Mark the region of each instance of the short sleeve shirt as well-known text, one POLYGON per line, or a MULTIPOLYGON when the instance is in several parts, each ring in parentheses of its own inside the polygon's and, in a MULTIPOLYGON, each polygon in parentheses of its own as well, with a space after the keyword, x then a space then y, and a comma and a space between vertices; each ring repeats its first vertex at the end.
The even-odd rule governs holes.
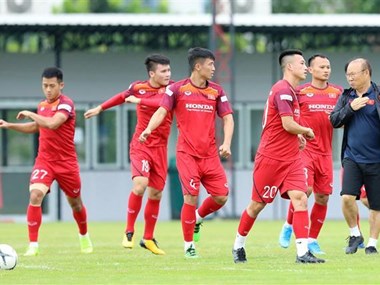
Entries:
POLYGON ((46 117, 53 117, 58 112, 63 113, 68 119, 57 129, 55 130, 39 127, 39 139, 38 158, 41 158, 47 161, 77 159, 77 156, 74 142, 75 126, 75 121, 76 117, 74 103, 70 98, 62 94, 61 94, 56 101, 50 103, 45 100, 41 101, 38 105, 37 114, 46 117))
POLYGON ((285 80, 281 80, 273 85, 266 103, 263 116, 262 124, 263 128, 260 143, 257 152, 265 156, 282 161, 289 161, 299 158, 299 144, 297 135, 287 132, 283 127, 281 117, 286 116, 292 116, 295 122, 299 123, 300 115, 300 110, 297 98, 296 97, 295 91, 289 83, 285 80))
POLYGON ((192 84, 191 80, 188 78, 168 86, 160 105, 169 111, 174 110, 179 131, 177 146, 177 151, 185 152, 193 156, 204 158, 216 156, 218 155, 215 136, 215 126, 216 114, 220 117, 233 113, 231 106, 225 93, 221 86, 213 82, 209 81, 205 88, 200 88, 192 84))
POLYGON ((300 120, 301 125, 308 127, 314 130, 315 138, 307 142, 306 148, 310 151, 314 153, 328 155, 332 155, 332 144, 333 128, 329 120, 329 115, 336 105, 337 101, 343 90, 343 88, 337 85, 329 84, 326 88, 322 89, 317 88, 311 85, 311 83, 307 83, 296 88, 297 97, 299 102, 301 115, 300 120))

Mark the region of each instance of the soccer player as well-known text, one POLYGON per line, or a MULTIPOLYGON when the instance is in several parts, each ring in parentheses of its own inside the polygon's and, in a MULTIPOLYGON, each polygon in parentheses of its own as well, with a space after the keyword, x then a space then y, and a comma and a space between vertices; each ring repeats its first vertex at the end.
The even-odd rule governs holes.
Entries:
MULTIPOLYGON (((329 59, 325 56, 321 54, 316 54, 308 59, 309 72, 312 77, 311 82, 306 83, 296 88, 296 92, 300 107, 300 124, 312 128, 315 134, 315 139, 308 142, 305 148, 301 153, 302 160, 307 178, 308 188, 307 195, 310 196, 313 192, 315 201, 310 214, 310 225, 308 241, 308 248, 314 254, 324 254, 319 245, 317 239, 326 217, 328 201, 333 189, 333 170, 332 143, 333 129, 329 120, 329 115, 335 106, 338 99, 343 90, 341 86, 334 85, 328 82, 331 72, 331 67, 329 59)), ((280 234, 279 241, 280 245, 284 248, 289 247, 292 230, 294 207, 290 202, 288 211, 287 220, 283 226, 280 234)))
POLYGON ((370 211, 369 215, 370 235, 365 251, 366 254, 378 254, 377 245, 380 229, 380 193, 377 188, 380 183, 380 106, 379 98, 380 92, 378 87, 372 80, 372 69, 370 64, 367 59, 361 58, 357 58, 348 62, 345 67, 346 78, 350 88, 345 90, 339 99, 333 111, 330 116, 330 120, 334 128, 344 127, 341 156, 343 169, 343 182, 341 194, 342 200, 342 210, 350 232, 346 254, 352 254, 356 253, 359 246, 364 240, 357 223, 358 210, 356 199, 360 197, 362 185, 365 186, 370 211))
POLYGON ((123 236, 122 246, 128 249, 133 249, 134 245, 135 229, 135 223, 142 206, 142 201, 145 191, 148 190, 148 197, 144 212, 145 226, 143 237, 140 242, 140 246, 147 249, 153 253, 159 255, 165 255, 164 251, 158 247, 158 243, 154 237, 154 231, 159 213, 160 202, 165 184, 167 173, 167 145, 172 119, 171 113, 165 118, 165 122, 154 132, 145 144, 141 144, 138 140, 141 133, 146 127, 152 115, 158 108, 166 87, 170 82, 171 72, 170 61, 166 56, 158 54, 151 54, 145 60, 145 64, 149 79, 144 81, 136 81, 131 84, 128 89, 115 95, 95 108, 86 111, 84 115, 87 119, 97 115, 103 111, 126 102, 137 104, 137 122, 134 134, 130 144, 130 150, 131 168, 133 185, 129 197, 127 211, 127 220, 125 232, 123 236))
POLYGON ((243 263, 247 261, 245 249, 246 238, 259 214, 268 203, 272 203, 278 191, 283 198, 290 199, 294 207, 293 225, 296 238, 297 257, 296 255, 296 263, 321 263, 325 261, 316 257, 309 251, 307 242, 309 222, 307 204, 307 185, 302 161, 300 155, 300 150, 305 147, 306 139, 314 139, 314 133, 312 129, 299 124, 300 114, 300 109, 295 90, 300 81, 305 80, 307 73, 307 69, 301 50, 286 50, 280 54, 279 61, 283 74, 283 78, 273 85, 266 104, 263 116, 263 128, 260 143, 255 158, 253 173, 253 183, 251 201, 248 206, 243 212, 240 221, 232 252, 234 263, 243 263))
POLYGON ((74 218, 79 228, 79 236, 81 252, 86 253, 91 253, 94 249, 87 230, 87 218, 86 209, 82 202, 81 193, 81 182, 76 151, 74 143, 75 121, 76 117, 74 104, 72 100, 61 92, 64 86, 62 70, 54 67, 44 69, 42 76, 42 89, 46 99, 42 101, 38 104, 37 113, 26 110, 19 112, 16 118, 20 120, 26 118, 32 120, 32 122, 22 123, 13 123, 0 120, 0 128, 13 130, 24 133, 34 133, 39 132, 39 145, 38 152, 30 178, 29 193, 30 191, 30 199, 27 211, 27 218, 29 237, 29 246, 24 256, 35 256, 39 254, 38 239, 39 230, 42 220, 42 212, 41 205, 46 194, 50 192, 51 183, 55 180, 65 194, 69 204, 72 209, 74 218))
POLYGON ((222 88, 211 80, 215 71, 215 56, 211 51, 200 47, 195 47, 188 50, 188 60, 191 72, 190 77, 179 81, 171 85, 167 88, 160 107, 152 117, 147 127, 140 136, 140 141, 146 143, 155 130, 173 109, 176 116, 179 133, 176 158, 184 198, 184 202, 181 213, 181 219, 184 241, 185 258, 198 258, 194 242, 199 240, 199 227, 204 217, 218 210, 226 203, 229 190, 226 175, 219 158, 215 137, 215 120, 216 114, 223 119, 224 140, 219 149, 220 156, 227 159, 231 154, 231 143, 234 125, 232 110, 226 95, 222 88), (196 211, 196 207, 201 183, 206 189, 209 195, 196 211))

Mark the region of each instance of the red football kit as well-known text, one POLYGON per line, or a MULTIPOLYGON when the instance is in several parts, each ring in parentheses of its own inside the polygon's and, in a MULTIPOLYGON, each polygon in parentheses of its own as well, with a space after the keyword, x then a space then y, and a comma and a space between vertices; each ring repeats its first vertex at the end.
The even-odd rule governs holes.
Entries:
POLYGON ((146 128, 153 114, 158 108, 163 95, 164 95, 166 86, 156 87, 152 87, 148 81, 136 81, 131 84, 127 90, 117 94, 102 104, 101 105, 103 110, 125 103, 125 99, 132 95, 141 99, 140 104, 137 104, 137 122, 134 134, 130 144, 130 153, 132 177, 141 176, 149 178, 149 186, 159 190, 163 190, 165 184, 167 173, 167 145, 172 119, 172 113, 168 114, 161 125, 151 133, 146 142, 142 145, 138 140, 139 136, 146 128))
POLYGON ((169 111, 174 110, 176 117, 179 132, 177 144, 177 166, 182 186, 183 193, 198 196, 201 182, 209 194, 224 196, 228 194, 228 185, 226 176, 218 155, 215 134, 215 125, 216 113, 220 118, 233 113, 227 97, 222 88, 214 82, 208 81, 206 88, 201 88, 192 84, 191 80, 188 78, 177 82, 167 87, 166 92, 160 105, 169 111))
POLYGON ((56 101, 49 103, 45 100, 41 101, 38 106, 37 114, 46 117, 53 117, 58 111, 68 118, 58 129, 55 130, 39 127, 39 144, 38 153, 30 179, 30 184, 39 183, 44 184, 49 187, 55 179, 60 187, 68 196, 73 197, 79 196, 81 187, 81 182, 79 174, 79 168, 74 141, 75 125, 75 119, 76 119, 74 103, 69 97, 61 94, 56 101))
POLYGON ((314 139, 307 142, 306 147, 300 154, 304 163, 307 177, 308 185, 313 187, 313 192, 328 195, 332 194, 333 186, 333 167, 332 150, 333 128, 329 120, 329 115, 336 105, 337 101, 343 90, 340 86, 329 84, 326 88, 322 89, 317 88, 311 85, 311 83, 307 83, 298 87, 296 90, 301 112, 300 120, 301 125, 309 127, 313 129, 315 135, 314 139))
POLYGON ((281 116, 292 116, 295 122, 299 123, 300 115, 300 111, 298 102, 295 91, 289 83, 285 80, 281 80, 272 86, 264 111, 263 118, 263 129, 261 139, 255 159, 253 174, 253 179, 252 200, 259 202, 272 203, 278 191, 283 198, 289 198, 287 194, 287 190, 300 190, 306 192, 307 188, 305 175, 300 155, 299 143, 297 135, 291 134, 283 128, 281 116))

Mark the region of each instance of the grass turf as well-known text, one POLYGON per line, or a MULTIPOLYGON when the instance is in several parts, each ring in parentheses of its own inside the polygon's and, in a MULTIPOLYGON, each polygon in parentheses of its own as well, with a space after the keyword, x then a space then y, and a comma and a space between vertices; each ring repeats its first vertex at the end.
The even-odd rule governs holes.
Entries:
MULTIPOLYGON (((201 229, 201 241, 196 245, 200 259, 188 260, 184 258, 181 225, 179 221, 167 222, 159 222, 156 229, 156 237, 161 248, 166 252, 166 256, 156 256, 138 245, 144 227, 140 222, 136 226, 135 249, 127 250, 121 247, 122 234, 124 229, 124 223, 89 223, 89 230, 94 246, 94 253, 81 255, 75 223, 44 223, 40 230, 40 255, 36 257, 22 257, 27 244, 27 230, 25 224, 0 224, 0 243, 11 244, 19 254, 18 264, 15 269, 10 271, 0 270, 0 284, 323 284, 379 284, 380 280, 376 273, 380 259, 378 255, 366 256, 363 249, 352 255, 345 255, 344 250, 348 230, 344 221, 327 221, 320 236, 319 242, 326 255, 321 256, 328 261, 324 264, 295 264, 295 254, 294 235, 289 249, 281 249, 278 244, 278 235, 283 223, 278 221, 257 221, 248 238, 246 248, 248 264, 233 264, 231 252, 238 223, 237 220, 216 220, 206 221, 201 229)), ((362 232, 368 238, 368 223, 363 221, 362 232)))

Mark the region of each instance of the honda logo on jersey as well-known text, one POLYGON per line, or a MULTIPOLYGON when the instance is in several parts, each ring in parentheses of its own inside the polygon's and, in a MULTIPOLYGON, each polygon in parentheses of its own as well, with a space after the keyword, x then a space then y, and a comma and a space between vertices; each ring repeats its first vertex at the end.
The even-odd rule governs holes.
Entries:
POLYGON ((205 104, 187 103, 186 104, 185 106, 188 111, 205 112, 212 112, 214 109, 215 108, 211 105, 205 104))

